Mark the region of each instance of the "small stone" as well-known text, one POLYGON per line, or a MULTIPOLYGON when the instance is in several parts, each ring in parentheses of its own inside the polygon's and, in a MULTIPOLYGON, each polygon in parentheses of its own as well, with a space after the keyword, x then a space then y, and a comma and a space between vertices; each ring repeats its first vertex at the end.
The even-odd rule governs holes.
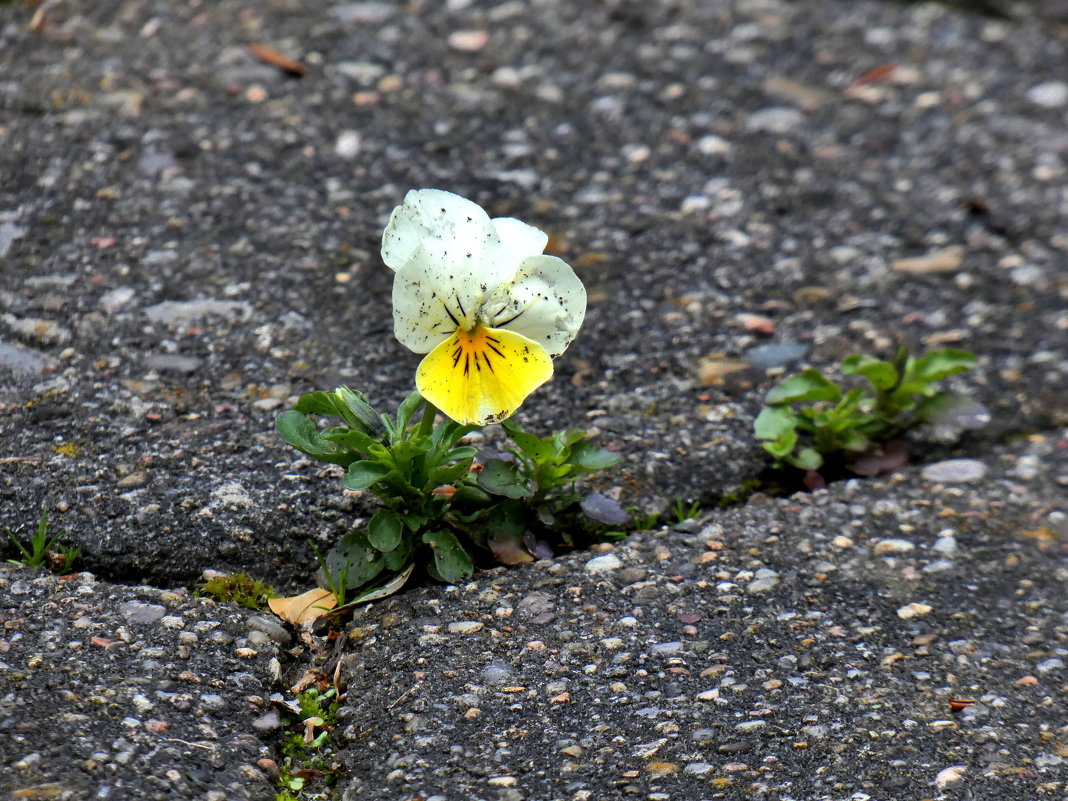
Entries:
POLYGON ((203 360, 199 358, 177 354, 157 354, 146 357, 143 365, 149 369, 167 373, 186 375, 196 372, 203 365, 203 360))
POLYGON ((697 151, 704 155, 724 155, 730 152, 733 146, 730 142, 718 136, 712 135, 706 135, 697 140, 696 145, 697 151))
POLYGON ((129 303, 136 295, 135 290, 131 287, 119 287, 105 293, 99 300, 99 305, 102 310, 108 314, 115 314, 127 307, 129 303))
POLYGON ((1065 666, 1065 662, 1062 658, 1054 657, 1042 661, 1035 666, 1038 673, 1043 674, 1049 673, 1056 670, 1062 670, 1065 666))
POLYGON ((447 40, 450 47, 461 52, 477 52, 483 49, 489 41, 489 32, 481 30, 467 30, 465 31, 456 31, 449 35, 447 40))
POLYGON ((805 117, 801 111, 788 107, 772 107, 759 110, 751 114, 746 124, 747 130, 781 135, 795 131, 804 125, 805 117))
POLYGON ((0 258, 5 257, 10 249, 15 240, 23 237, 28 233, 28 229, 13 222, 8 221, 0 225, 0 258))
POLYGON ((932 611, 933 607, 927 604, 912 602, 898 609, 897 614, 899 618, 906 620, 926 615, 932 611))
POLYGON ((754 367, 767 370, 787 366, 805 357, 809 350, 809 345, 797 343, 778 343, 756 346, 745 353, 745 360, 754 367))
POLYGON ((610 572, 619 569, 623 564, 619 557, 613 554, 606 554, 606 555, 595 557, 586 562, 585 567, 586 571, 593 574, 600 574, 610 572))
POLYGON ((964 248, 960 246, 953 246, 919 257, 902 259, 891 263, 891 269, 908 274, 940 274, 956 272, 962 265, 964 254, 964 248))
POLYGON ((894 538, 880 540, 876 543, 873 549, 874 555, 898 554, 912 552, 916 547, 914 543, 904 539, 894 538))
POLYGON ((704 777, 714 770, 714 766, 706 762, 693 762, 687 764, 684 768, 683 772, 686 774, 698 777, 704 777))
POLYGON ((354 158, 359 154, 361 147, 361 138, 358 131, 348 130, 340 133, 337 138, 334 149, 335 154, 344 159, 350 159, 354 158))
POLYGON ((530 593, 520 600, 515 608, 516 615, 522 618, 528 619, 553 611, 554 605, 552 596, 542 591, 535 591, 530 593))
POLYGON ((255 730, 263 732, 272 731, 281 727, 281 722, 279 714, 276 710, 271 710, 253 721, 251 725, 255 730))
POLYGON ((52 346, 65 343, 70 339, 71 333, 68 329, 54 321, 36 318, 20 318, 10 314, 4 314, 1 318, 13 333, 19 337, 37 344, 52 346))
POLYGON ((241 301, 227 301, 211 299, 201 299, 190 301, 166 301, 146 308, 145 313, 150 321, 175 326, 185 325, 212 316, 218 316, 228 320, 240 321, 249 319, 252 315, 252 308, 249 303, 241 301))
POLYGON ((1027 91, 1026 96, 1032 103, 1045 108, 1058 108, 1068 105, 1068 83, 1057 81, 1051 81, 1038 84, 1032 87, 1027 91))
POLYGON ((490 664, 482 670, 481 675, 483 681, 490 684, 506 682, 511 680, 514 674, 511 668, 505 665, 499 664, 490 664))
POLYGON ((938 773, 935 779, 935 783, 939 788, 943 788, 952 783, 959 781, 963 776, 966 770, 966 766, 958 765, 945 768, 938 773))
POLYGON ((166 610, 163 606, 155 604, 150 604, 134 601, 128 601, 119 606, 120 613, 129 623, 136 624, 149 624, 154 623, 159 620, 166 614, 166 610))
POLYGON ((776 572, 766 568, 761 568, 756 572, 754 580, 750 582, 746 587, 746 591, 752 594, 756 594, 766 592, 772 589, 778 584, 780 580, 776 572))
POLYGON ((922 472, 922 477, 927 480, 942 483, 967 483, 981 480, 986 475, 987 467, 983 462, 973 459, 962 458, 942 461, 931 464, 925 467, 922 472))
POLYGON ((946 556, 951 556, 957 551, 957 542, 954 536, 950 535, 944 535, 938 537, 933 545, 933 550, 946 556))
POLYGON ((469 634, 481 631, 484 627, 484 623, 477 621, 461 621, 448 624, 448 632, 455 634, 469 634))
POLYGON ((736 725, 735 729, 742 733, 752 733, 766 726, 766 721, 760 720, 754 720, 752 721, 747 721, 736 725))
POLYGON ((650 646, 650 652, 656 655, 671 655, 680 652, 683 647, 682 641, 670 641, 672 642, 655 643, 650 646))
POLYGON ((35 376, 40 375, 43 370, 52 363, 47 355, 25 347, 0 342, 0 369, 6 369, 17 375, 35 376))
POLYGON ((382 0, 370 0, 363 2, 354 2, 341 4, 330 9, 329 14, 343 25, 364 24, 380 24, 391 18, 397 10, 393 3, 382 0))

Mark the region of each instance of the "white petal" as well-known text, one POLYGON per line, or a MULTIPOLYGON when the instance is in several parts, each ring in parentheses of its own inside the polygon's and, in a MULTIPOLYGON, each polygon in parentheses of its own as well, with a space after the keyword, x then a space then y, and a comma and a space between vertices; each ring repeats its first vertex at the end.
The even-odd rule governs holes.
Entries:
POLYGON ((500 244, 496 229, 486 213, 476 204, 457 195, 438 189, 409 190, 403 203, 395 208, 383 234, 381 255, 387 266, 396 271, 404 267, 420 247, 443 260, 464 258, 471 263, 481 263, 484 249, 488 246, 495 248, 500 244))
POLYGON ((542 254, 548 242, 548 234, 515 218, 493 218, 491 221, 495 228, 501 243, 500 253, 502 258, 511 261, 513 268, 511 272, 517 270, 520 263, 527 257, 542 254))
POLYGON ((522 262, 513 280, 500 286, 484 303, 485 323, 491 327, 506 328, 538 342, 552 355, 562 354, 574 338, 584 319, 587 299, 585 288, 570 266, 562 260, 553 256, 540 255, 529 257, 522 262))
POLYGON ((458 327, 473 328, 475 307, 466 289, 459 287, 454 279, 467 275, 467 271, 442 269, 441 259, 420 246, 412 253, 404 266, 395 273, 392 295, 395 337, 405 346, 417 353, 427 353, 454 333, 458 327))

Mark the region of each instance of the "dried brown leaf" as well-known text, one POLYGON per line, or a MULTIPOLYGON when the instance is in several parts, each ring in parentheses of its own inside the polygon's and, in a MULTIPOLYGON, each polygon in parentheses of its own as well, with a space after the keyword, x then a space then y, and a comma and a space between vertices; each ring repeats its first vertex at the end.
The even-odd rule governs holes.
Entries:
POLYGON ((306 621, 322 616, 334 608, 337 603, 336 597, 328 590, 316 588, 299 595, 285 598, 275 598, 268 601, 271 611, 284 620, 295 625, 301 625, 306 621))
POLYGON ((287 57, 271 47, 258 43, 253 43, 248 46, 252 53, 263 61, 284 71, 289 74, 300 77, 307 73, 307 68, 298 62, 287 57))

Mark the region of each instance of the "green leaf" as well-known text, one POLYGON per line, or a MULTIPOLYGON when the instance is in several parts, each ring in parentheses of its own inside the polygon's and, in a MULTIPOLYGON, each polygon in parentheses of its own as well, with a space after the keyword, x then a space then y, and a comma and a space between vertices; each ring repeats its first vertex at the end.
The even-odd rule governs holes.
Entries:
POLYGON ((787 460, 796 467, 803 470, 817 470, 823 463, 823 458, 818 451, 813 448, 802 448, 797 454, 787 460))
POLYGON ((456 492, 451 499, 453 510, 458 506, 469 508, 472 506, 482 506, 493 502, 494 498, 479 487, 470 485, 465 482, 459 485, 456 492))
POLYGON ((424 533, 422 540, 431 547, 433 556, 433 567, 435 576, 448 583, 456 583, 469 577, 473 571, 473 562, 454 535, 448 531, 432 531, 424 533))
POLYGON ((426 524, 427 520, 426 516, 415 514, 406 514, 402 516, 409 529, 416 531, 424 525, 426 524))
POLYGON ((335 406, 332 394, 321 391, 313 391, 315 392, 303 394, 293 408, 293 410, 306 415, 314 414, 331 415, 338 416, 338 412, 335 406))
POLYGON ((865 355, 853 355, 842 362, 841 369, 844 374, 851 375, 861 375, 867 378, 875 388, 882 391, 892 388, 897 382, 899 377, 897 371, 891 363, 865 355))
POLYGON ((553 433, 553 438, 558 445, 561 451, 585 439, 587 435, 585 430, 571 428, 553 433))
POLYGON ((766 397, 766 403, 773 405, 777 404, 819 401, 837 401, 841 396, 841 389, 815 368, 811 368, 788 378, 771 390, 766 397))
POLYGON ((763 443, 763 448, 769 453, 775 457, 780 459, 785 458, 788 454, 792 452, 798 441, 798 435, 796 431, 791 430, 776 440, 763 443))
POLYGON ((478 453, 478 449, 472 446, 463 446, 450 449, 445 456, 445 461, 462 460, 473 459, 478 453))
POLYGON ((376 512, 368 523, 368 539, 371 545, 383 553, 392 551, 398 546, 402 538, 404 530, 404 522, 400 515, 392 511, 383 509, 376 512))
POLYGON ((607 450, 592 440, 584 439, 573 444, 568 461, 585 472, 592 472, 612 467, 619 462, 619 454, 607 450))
POLYGON ((553 457, 556 449, 552 438, 541 439, 534 435, 524 432, 515 424, 505 426, 505 431, 517 446, 519 450, 536 463, 540 464, 550 461, 553 457))
POLYGON ((847 451, 858 452, 866 450, 870 443, 868 438, 858 431, 854 430, 848 430, 842 432, 839 437, 839 444, 841 449, 847 451))
POLYGON ((276 430, 285 441, 299 451, 314 458, 346 467, 350 465, 358 456, 347 449, 322 437, 315 422, 298 411, 291 410, 281 413, 276 419, 276 430))
POLYGON ((390 474, 392 470, 387 466, 375 461, 361 460, 351 464, 342 482, 346 488, 352 490, 365 490, 390 474))
POLYGON ((435 446, 441 448, 447 448, 451 447, 460 439, 472 431, 478 430, 481 427, 474 425, 462 425, 451 420, 446 420, 435 428, 431 434, 431 439, 435 446))
POLYGON ((342 386, 334 390, 332 395, 337 414, 343 418, 351 427, 364 430, 368 433, 379 434, 382 430, 379 420, 379 415, 369 403, 363 393, 342 386))
POLYGON ((396 427, 399 432, 405 432, 412 418, 415 413, 425 401, 419 392, 415 391, 408 396, 398 407, 396 427))
POLYGON ((345 427, 335 427, 321 430, 320 434, 323 439, 337 443, 350 449, 354 449, 367 454, 382 447, 378 442, 362 430, 345 427))
POLYGON ((456 463, 434 467, 429 471, 427 485, 431 490, 442 485, 452 485, 464 478, 470 472, 471 460, 468 458, 456 463))
POLYGON ((354 529, 340 539, 335 547, 326 554, 325 565, 336 581, 346 569, 347 562, 346 589, 355 589, 372 580, 381 572, 385 565, 380 553, 370 543, 365 533, 359 529, 354 529))
POLYGON ((915 362, 911 368, 909 378, 918 377, 930 382, 939 380, 955 374, 974 369, 977 363, 976 357, 968 351, 946 348, 929 352, 915 362))
POLYGON ((789 407, 781 406, 763 408, 754 422, 754 431, 757 439, 777 441, 794 432, 798 422, 797 416, 789 407))
POLYGON ((477 475, 477 482, 482 489, 489 493, 510 498, 528 498, 533 496, 533 490, 525 483, 514 465, 499 459, 491 459, 477 475))
POLYGON ((526 521, 525 506, 518 500, 506 500, 492 506, 486 514, 485 523, 487 529, 492 533, 496 532, 521 539, 526 529, 526 521))
POLYGON ((384 554, 383 561, 386 569, 397 572, 403 570, 410 562, 413 549, 412 539, 407 537, 402 539, 396 548, 384 554))

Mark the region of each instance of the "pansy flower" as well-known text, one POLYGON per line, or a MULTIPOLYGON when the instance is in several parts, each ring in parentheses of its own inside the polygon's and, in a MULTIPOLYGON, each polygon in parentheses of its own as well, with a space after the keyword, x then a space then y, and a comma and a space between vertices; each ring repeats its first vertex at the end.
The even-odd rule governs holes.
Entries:
POLYGON ((382 238, 382 259, 396 273, 392 293, 396 339, 414 352, 427 354, 418 367, 415 385, 424 398, 458 423, 483 425, 510 417, 532 391, 553 376, 552 358, 564 352, 574 338, 585 316, 586 290, 570 266, 561 259, 542 254, 549 238, 542 231, 512 218, 490 218, 477 204, 443 190, 412 190, 393 212, 382 238))

